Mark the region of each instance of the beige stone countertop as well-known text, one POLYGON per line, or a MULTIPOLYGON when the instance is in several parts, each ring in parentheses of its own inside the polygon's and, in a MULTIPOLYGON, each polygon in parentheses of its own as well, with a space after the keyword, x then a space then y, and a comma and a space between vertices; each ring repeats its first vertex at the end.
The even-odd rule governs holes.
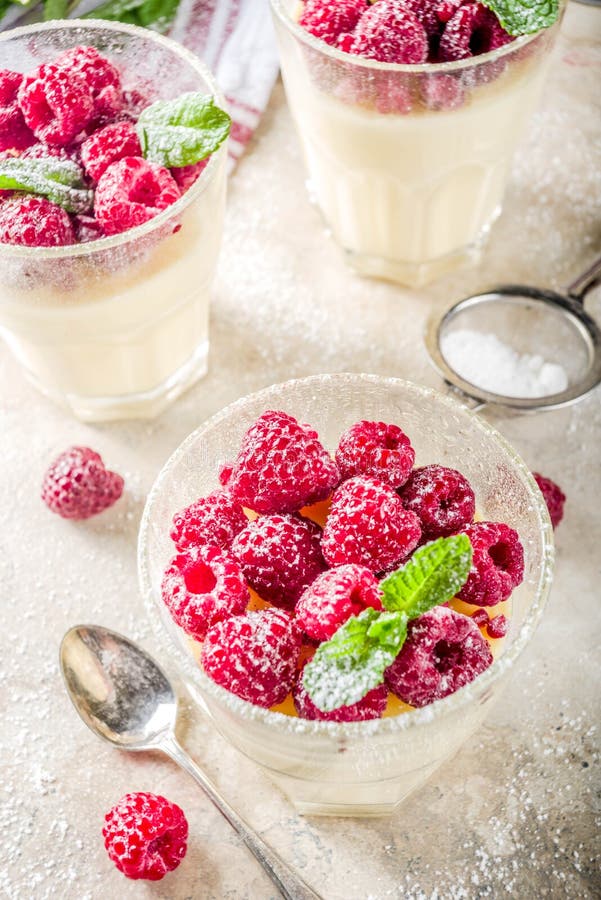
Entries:
MULTIPOLYGON (((136 539, 144 498, 165 459, 190 431, 225 404, 271 383, 318 372, 349 371, 383 373, 441 386, 421 343, 424 323, 432 311, 487 283, 512 280, 558 287, 601 249, 601 9, 570 5, 542 103, 516 158, 505 207, 480 266, 415 293, 356 277, 347 268, 305 192, 301 153, 279 84, 255 139, 232 179, 225 236, 214 296, 210 374, 156 421, 97 426, 81 425, 30 387, 4 346, 0 347, 0 591, 2 599, 0 703, 0 893, 11 900, 168 898, 172 900, 260 900, 277 896, 268 879, 192 781, 165 758, 121 753, 98 741, 80 722, 63 690, 57 663, 59 641, 67 628, 79 622, 103 623, 139 640, 168 665, 146 619, 136 580, 136 539), (145 789, 165 794, 184 808, 190 823, 189 852, 179 869, 158 883, 128 882, 108 861, 100 838, 103 814, 124 792, 145 789), (39 483, 49 460, 69 444, 91 445, 126 478, 127 494, 114 508, 91 521, 74 523, 53 516, 38 499, 39 483)), ((568 495, 565 520, 557 531, 557 575, 544 621, 483 728, 389 819, 365 820, 302 818, 254 765, 231 748, 197 713, 190 713, 185 744, 236 808, 328 900, 386 900, 390 898, 592 898, 601 895, 598 841, 601 527, 600 510, 601 397, 598 391, 573 408, 530 417, 484 412, 534 468, 559 481, 568 495)), ((601 320, 601 290, 591 297, 590 310, 601 320)))

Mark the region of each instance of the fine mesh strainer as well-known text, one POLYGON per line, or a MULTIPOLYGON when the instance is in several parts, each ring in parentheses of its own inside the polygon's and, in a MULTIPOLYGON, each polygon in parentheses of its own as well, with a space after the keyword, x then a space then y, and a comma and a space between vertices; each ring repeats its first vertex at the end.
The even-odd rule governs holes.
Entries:
POLYGON ((426 335, 426 345, 433 363, 448 384, 471 399, 473 406, 498 405, 524 411, 534 411, 556 408, 576 402, 594 389, 601 381, 601 329, 584 308, 585 295, 601 281, 601 256, 565 290, 565 294, 522 285, 503 285, 480 294, 469 296, 450 307, 441 318, 430 322, 426 335), (538 359, 539 366, 543 359, 552 375, 560 372, 565 383, 553 391, 552 385, 557 378, 550 380, 551 390, 535 394, 512 396, 513 391, 496 389, 501 379, 495 383, 495 362, 492 358, 485 361, 486 376, 479 385, 469 358, 459 365, 446 348, 451 346, 451 337, 460 331, 482 337, 482 343, 492 335, 522 362, 538 359))

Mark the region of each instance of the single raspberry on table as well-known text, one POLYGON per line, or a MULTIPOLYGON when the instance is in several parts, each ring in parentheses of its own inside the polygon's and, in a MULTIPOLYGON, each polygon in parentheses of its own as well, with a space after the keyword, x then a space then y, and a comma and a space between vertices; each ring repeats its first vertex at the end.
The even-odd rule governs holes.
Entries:
POLYGON ((315 522, 297 515, 288 514, 263 516, 250 523, 235 537, 231 547, 231 553, 239 561, 247 581, 263 600, 288 609, 293 608, 304 590, 326 568, 320 547, 321 529, 315 522))
POLYGON ((228 482, 228 488, 241 504, 260 513, 290 513, 327 498, 340 479, 336 465, 320 442, 316 431, 306 425, 300 425, 294 417, 283 412, 267 411, 250 427, 244 436, 228 482))
POLYGON ((81 160, 87 174, 94 182, 98 182, 100 178, 109 166, 125 157, 140 157, 142 153, 138 137, 134 125, 129 122, 124 121, 110 124, 96 131, 81 144, 81 160))
POLYGON ((165 571, 162 582, 162 597, 174 620, 184 631, 201 641, 213 625, 230 617, 244 612, 250 598, 249 591, 240 567, 236 560, 217 546, 191 547, 174 557, 165 571))
POLYGON ((52 145, 67 146, 91 121, 94 114, 94 102, 84 76, 75 72, 68 74, 61 66, 54 64, 42 64, 32 76, 26 76, 18 91, 18 101, 26 123, 40 141, 52 145))
POLYGON ((506 524, 494 522, 477 522, 462 530, 469 537, 473 552, 471 569, 467 581, 457 595, 461 599, 470 604, 481 606, 493 606, 507 599, 514 588, 522 582, 524 574, 524 551, 517 532, 506 524))
POLYGON ((100 455, 88 447, 73 446, 61 453, 50 466, 43 477, 41 497, 50 510, 67 519, 84 519, 97 514, 113 505, 122 495, 124 484, 123 478, 115 472, 107 470, 100 455))
POLYGON ((18 91, 24 78, 22 74, 5 69, 0 69, 0 152, 7 150, 23 150, 35 142, 36 138, 26 123, 17 100, 18 91))
POLYGON ((369 476, 389 484, 394 488, 398 488, 405 483, 413 466, 415 454, 408 437, 397 425, 380 422, 360 421, 343 433, 335 457, 342 480, 361 475, 369 476))
POLYGON ((156 216, 163 210, 178 200, 181 194, 168 169, 152 163, 140 157, 126 157, 108 166, 102 175, 96 187, 94 206, 95 217, 100 223, 105 234, 110 235, 117 234, 140 225, 156 216))
POLYGON ((382 684, 371 690, 360 700, 356 703, 326 712, 319 709, 312 701, 302 683, 302 675, 301 673, 293 690, 294 705, 299 717, 311 720, 342 722, 363 721, 381 718, 387 704, 388 692, 386 684, 382 684))
POLYGON ((415 513, 420 520, 424 536, 429 539, 452 534, 472 522, 475 511, 475 495, 467 479, 458 470, 434 464, 416 469, 400 492, 401 499, 405 507, 415 513))
POLYGON ((399 654, 386 672, 386 680, 389 687, 401 700, 415 707, 421 707, 443 698, 469 683, 491 665, 493 658, 488 644, 474 620, 447 607, 437 606, 410 622, 408 628, 408 636, 399 654))
POLYGON ((351 53, 383 62, 402 64, 418 64, 426 61, 428 54, 428 40, 425 28, 416 15, 396 0, 381 0, 373 5, 368 7, 361 17, 354 31, 354 41, 344 48, 351 53))
POLYGON ((105 847, 110 859, 123 874, 132 879, 160 880, 168 872, 176 869, 186 854, 187 846, 188 824, 182 809, 162 796, 147 792, 127 793, 107 813, 102 831, 105 847))
POLYGON ((202 647, 201 660, 205 672, 215 682, 248 702, 267 708, 283 701, 293 686, 296 676, 296 669, 301 647, 301 631, 290 615, 282 610, 266 609, 237 616, 220 623, 209 630, 202 647))
POLYGON ((364 566, 348 564, 327 571, 318 576, 305 590, 296 605, 295 614, 297 622, 308 636, 316 641, 327 641, 350 616, 360 614, 366 607, 382 610, 381 593, 378 581, 371 571, 364 566))
POLYGON ((421 530, 418 517, 411 511, 405 509, 398 494, 387 484, 372 478, 357 476, 342 483, 333 496, 331 508, 322 536, 322 551, 327 563, 331 566, 353 563, 365 566, 375 573, 388 571, 404 560, 417 545, 421 536, 421 530))
POLYGON ((170 168, 170 172, 182 194, 184 193, 193 185, 209 163, 210 156, 198 162, 187 166, 170 168))
POLYGON ((552 480, 538 473, 533 472, 533 476, 545 500, 550 516, 553 528, 555 529, 563 519, 566 496, 560 487, 552 480))
POLYGON ((82 76, 87 84, 94 107, 94 119, 100 123, 112 119, 122 111, 124 102, 121 86, 121 77, 118 69, 111 61, 92 46, 81 45, 63 52, 54 62, 65 71, 65 77, 82 76))
POLYGON ((367 8, 367 0, 305 0, 299 20, 299 24, 316 37, 331 45, 335 45, 341 33, 352 31, 367 8))
POLYGON ((513 40, 512 36, 505 31, 492 11, 476 2, 468 2, 460 6, 452 15, 446 24, 439 43, 438 56, 441 61, 451 61, 470 58, 496 49, 513 40))
POLYGON ((184 550, 190 546, 211 544, 226 550, 230 547, 236 535, 248 524, 248 520, 238 502, 225 490, 216 490, 207 496, 200 498, 189 506, 177 512, 173 518, 170 535, 179 550, 184 550))
POLYGON ((491 619, 487 625, 487 633, 490 638, 495 639, 499 639, 503 637, 507 634, 509 626, 507 618, 501 614, 491 619))
POLYGON ((23 195, 16 195, 0 204, 0 243, 4 243, 35 247, 63 246, 75 243, 75 235, 70 218, 66 211, 59 206, 42 197, 23 195))

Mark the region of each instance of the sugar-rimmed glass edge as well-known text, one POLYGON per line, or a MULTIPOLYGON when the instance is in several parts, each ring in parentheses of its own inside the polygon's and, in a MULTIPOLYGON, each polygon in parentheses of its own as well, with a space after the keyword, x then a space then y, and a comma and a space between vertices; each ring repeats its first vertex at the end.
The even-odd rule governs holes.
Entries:
MULTIPOLYGON (((227 139, 211 156, 209 163, 194 183, 179 199, 156 216, 144 223, 119 234, 84 243, 78 243, 54 247, 31 247, 0 242, 0 257, 40 259, 57 259, 91 255, 121 246, 151 233, 182 212, 203 193, 213 179, 222 156, 227 152, 227 139)), ((19 27, 0 33, 0 54, 2 43, 17 38, 40 34, 48 31, 75 30, 83 28, 100 32, 111 32, 130 35, 150 41, 186 61, 206 83, 212 95, 222 109, 227 109, 226 100, 209 68, 197 57, 180 44, 149 29, 105 20, 87 19, 70 19, 66 20, 56 20, 19 27)))
POLYGON ((138 544, 138 570, 140 587, 148 614, 157 638, 164 644, 166 639, 171 653, 186 676, 240 718, 260 723, 280 733, 291 735, 305 734, 332 739, 375 737, 389 735, 441 719, 470 703, 477 702, 514 664, 532 637, 541 618, 552 583, 554 556, 553 531, 546 503, 527 465, 498 431, 459 402, 432 389, 401 379, 368 374, 338 373, 291 380, 274 385, 233 402, 207 420, 190 434, 174 452, 160 471, 147 498, 140 526, 138 544), (316 390, 325 381, 337 381, 357 384, 376 385, 382 389, 395 388, 414 390, 424 398, 434 398, 454 413, 465 417, 489 438, 500 445, 523 478, 539 520, 542 544, 542 565, 532 601, 519 632, 510 647, 501 654, 486 671, 469 684, 443 699, 401 715, 361 722, 342 723, 306 720, 265 709, 245 701, 213 682, 162 623, 158 605, 161 599, 154 596, 150 574, 148 533, 155 500, 161 492, 164 480, 205 430, 211 429, 249 402, 265 401, 265 409, 272 408, 271 399, 292 385, 315 385, 316 390))

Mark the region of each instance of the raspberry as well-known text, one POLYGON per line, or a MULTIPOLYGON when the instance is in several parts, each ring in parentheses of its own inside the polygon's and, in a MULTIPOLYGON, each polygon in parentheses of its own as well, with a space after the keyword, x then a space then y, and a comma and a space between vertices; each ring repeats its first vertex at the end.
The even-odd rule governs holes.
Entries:
POLYGON ((43 479, 41 497, 50 510, 67 519, 84 519, 97 514, 111 506, 118 500, 123 491, 124 482, 122 477, 113 471, 107 470, 100 455, 88 447, 74 446, 67 449, 56 458, 47 470, 43 479))
POLYGON ((353 31, 367 7, 366 0, 306 0, 301 14, 298 21, 300 25, 313 35, 331 45, 335 45, 341 33, 353 31))
POLYGON ((95 215, 102 227, 105 234, 113 235, 138 226, 151 219, 180 198, 180 191, 168 170, 158 165, 151 163, 140 157, 126 157, 110 165, 102 175, 96 187, 94 206, 95 215))
POLYGON ((300 676, 293 690, 294 704, 299 717, 311 720, 333 721, 338 722, 363 721, 381 718, 387 704, 388 691, 385 684, 380 685, 367 693, 361 700, 354 704, 340 707, 328 712, 321 711, 313 702, 303 686, 300 676))
POLYGON ((347 430, 341 437, 335 456, 342 480, 359 475, 370 476, 397 488, 405 483, 413 466, 415 454, 408 437, 398 426, 381 422, 360 421, 347 430))
POLYGON ((301 647, 301 631, 291 617, 282 610, 267 609, 234 617, 216 625, 210 629, 202 646, 201 661, 207 675, 220 685, 248 702, 267 708, 283 701, 291 689, 295 680, 297 663, 301 647))
POLYGON ((196 181, 209 162, 210 156, 198 162, 188 166, 171 168, 170 172, 182 194, 186 192, 196 181))
POLYGON ((414 470, 400 494, 404 507, 413 511, 419 518, 424 536, 429 539, 449 535, 460 530, 472 521, 475 513, 475 495, 467 479, 457 470, 439 465, 428 465, 414 470))
POLYGON ((26 122, 37 138, 45 143, 66 146, 90 123, 94 114, 94 103, 85 78, 76 72, 67 74, 63 68, 55 64, 44 64, 39 67, 33 75, 25 78, 18 91, 18 101, 26 122))
POLYGON ((354 563, 365 566, 374 572, 383 572, 393 568, 410 554, 419 542, 421 531, 418 518, 413 512, 404 508, 400 498, 390 486, 374 479, 363 476, 358 476, 345 482, 334 492, 330 513, 323 532, 322 543, 322 552, 329 565, 334 566, 350 563, 354 563))
POLYGON ((5 69, 0 69, 0 152, 7 150, 23 150, 35 142, 35 137, 25 122, 22 112, 18 105, 17 98, 18 90, 24 78, 22 74, 5 69))
POLYGON ((382 114, 399 114, 404 115, 410 112, 413 107, 413 95, 409 84, 398 73, 378 72, 375 77, 376 93, 375 104, 376 110, 382 114))
POLYGON ((235 538, 231 547, 231 552, 239 562, 250 586, 265 600, 288 609, 293 608, 304 590, 326 568, 320 548, 321 528, 314 522, 296 515, 275 515, 261 517, 248 524, 235 538))
POLYGON ((94 117, 101 122, 111 119, 120 113, 124 104, 119 71, 108 59, 97 51, 94 47, 81 45, 66 51, 56 59, 55 64, 61 66, 69 80, 73 75, 83 77, 86 83, 94 104, 94 117))
POLYGON ((443 109, 453 109, 462 106, 465 101, 465 92, 459 80, 452 75, 439 73, 430 75, 426 74, 421 84, 423 100, 427 108, 436 110, 443 109))
POLYGON ((102 229, 97 220, 93 216, 79 215, 75 215, 73 219, 76 237, 79 243, 87 242, 99 239, 104 236, 102 229))
POLYGON ((382 610, 381 595, 378 581, 369 569, 362 566, 349 564, 321 573, 303 593, 295 608, 296 620, 309 637, 318 641, 328 641, 334 633, 350 616, 359 614, 367 607, 382 610))
POLYGON ((117 122, 106 126, 97 131, 85 140, 81 146, 81 159, 87 175, 96 183, 108 167, 124 157, 140 157, 142 152, 135 128, 130 122, 117 122))
POLYGON ((107 813, 102 831, 105 847, 110 858, 117 868, 130 879, 160 880, 168 872, 177 868, 186 854, 188 830, 188 824, 182 809, 162 796, 144 792, 126 794, 107 813))
POLYGON ((234 558, 217 547, 210 546, 192 547, 174 558, 165 571, 162 583, 162 597, 175 622, 196 639, 202 640, 213 625, 230 617, 244 612, 250 598, 240 567, 234 558))
POLYGON ((533 472, 533 476, 544 498, 548 508, 553 528, 555 529, 563 519, 566 496, 558 485, 550 479, 538 473, 533 472))
POLYGON ((494 50, 514 39, 503 29, 494 13, 479 3, 469 2, 460 6, 447 22, 439 44, 439 57, 441 61, 450 61, 464 59, 494 50))
POLYGON ((217 490, 206 497, 202 497, 186 508, 177 512, 174 517, 170 534, 178 549, 182 550, 195 545, 211 544, 226 550, 230 547, 235 537, 249 522, 240 506, 227 491, 217 490))
POLYGON ((234 497, 243 505, 260 513, 295 512, 303 507, 327 498, 339 480, 337 467, 319 441, 317 433, 308 426, 299 424, 295 418, 283 412, 267 411, 246 431, 228 485, 234 497))
POLYGON ((75 243, 75 237, 69 216, 65 210, 42 197, 22 195, 7 199, 0 207, 0 243, 45 247, 69 245, 75 243))
POLYGON ((493 522, 477 522, 464 529, 464 533, 469 537, 473 550, 472 567, 466 583, 457 595, 461 599, 470 604, 481 606, 493 606, 507 599, 514 588, 522 582, 524 573, 524 551, 517 532, 505 524, 493 522))
POLYGON ((347 52, 383 62, 402 64, 418 64, 426 61, 428 53, 428 41, 425 29, 417 17, 396 0, 380 0, 364 12, 354 31, 355 38, 348 48, 347 52))
POLYGON ((471 682, 492 664, 493 658, 488 643, 473 620, 447 607, 437 606, 409 623, 407 638, 399 654, 386 673, 386 680, 390 688, 401 700, 415 707, 421 707, 445 697, 471 682))
POLYGON ((480 627, 486 625, 490 622, 489 613, 484 609, 480 608, 471 613, 470 618, 480 627))
POLYGON ((496 616, 490 620, 487 626, 487 632, 489 637, 493 639, 499 639, 505 636, 508 630, 508 622, 505 616, 503 614, 496 616))

